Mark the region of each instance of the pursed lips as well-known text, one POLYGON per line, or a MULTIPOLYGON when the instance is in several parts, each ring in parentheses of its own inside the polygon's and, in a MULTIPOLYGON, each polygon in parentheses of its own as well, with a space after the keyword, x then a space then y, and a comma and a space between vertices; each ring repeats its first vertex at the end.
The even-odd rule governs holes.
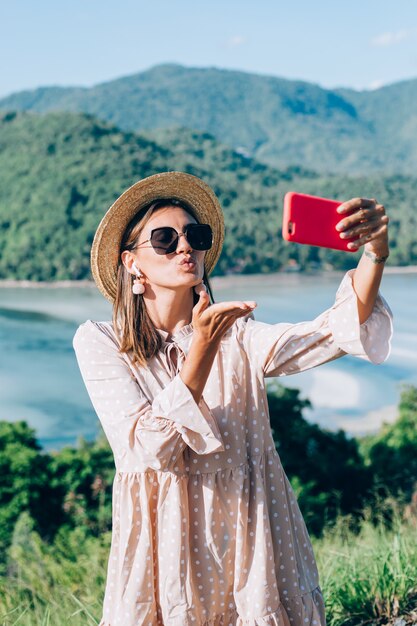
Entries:
POLYGON ((195 264, 196 262, 194 258, 190 257, 189 258, 185 258, 180 261, 179 264, 181 265, 185 263, 189 263, 191 262, 195 264))

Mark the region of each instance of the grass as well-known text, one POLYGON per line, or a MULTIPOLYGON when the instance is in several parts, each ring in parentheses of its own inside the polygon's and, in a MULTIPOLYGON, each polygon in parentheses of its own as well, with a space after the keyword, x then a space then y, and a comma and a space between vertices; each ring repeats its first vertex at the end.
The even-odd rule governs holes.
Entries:
POLYGON ((106 533, 99 539, 86 537, 83 532, 77 530, 71 533, 62 533, 51 546, 42 541, 37 533, 31 532, 28 540, 22 545, 12 547, 8 575, 0 579, 0 626, 66 626, 95 626, 99 623, 110 542, 110 533, 106 533))
POLYGON ((365 508, 359 533, 351 532, 351 518, 341 516, 334 527, 325 531, 322 539, 313 542, 318 564, 323 592, 325 598, 328 626, 355 626, 396 624, 398 626, 417 624, 417 519, 413 517, 405 517, 402 509, 395 500, 387 499, 384 504, 385 512, 390 515, 391 522, 388 528, 382 512, 376 524, 371 522, 373 511, 365 508))

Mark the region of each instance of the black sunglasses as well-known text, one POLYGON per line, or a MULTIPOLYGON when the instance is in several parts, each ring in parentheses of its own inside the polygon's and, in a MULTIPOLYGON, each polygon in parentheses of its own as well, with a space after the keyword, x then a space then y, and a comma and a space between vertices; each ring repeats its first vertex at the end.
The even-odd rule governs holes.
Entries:
POLYGON ((176 250, 180 234, 185 235, 191 247, 195 250, 207 250, 211 248, 213 240, 213 233, 210 224, 199 224, 191 223, 184 226, 184 233, 179 233, 172 227, 160 227, 152 230, 150 239, 144 241, 137 245, 134 249, 149 241, 157 254, 162 255, 170 254, 176 250))

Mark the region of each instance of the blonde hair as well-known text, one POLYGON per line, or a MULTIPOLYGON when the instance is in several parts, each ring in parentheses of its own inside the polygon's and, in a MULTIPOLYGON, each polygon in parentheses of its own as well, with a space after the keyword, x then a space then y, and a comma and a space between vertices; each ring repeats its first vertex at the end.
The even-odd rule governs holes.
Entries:
MULTIPOLYGON (((178 206, 185 209, 198 223, 198 219, 190 205, 174 198, 156 200, 139 210, 127 226, 122 237, 119 253, 117 273, 117 291, 112 316, 113 328, 118 336, 120 352, 129 352, 134 364, 146 367, 148 361, 161 350, 163 340, 152 321, 147 311, 143 297, 132 293, 133 277, 122 262, 121 253, 126 250, 133 250, 137 245, 139 237, 145 226, 155 211, 161 208, 171 206, 178 206)), ((214 303, 214 298, 207 274, 204 268, 203 280, 210 298, 210 303, 214 303)), ((197 302, 199 297, 193 289, 193 307, 197 302)))

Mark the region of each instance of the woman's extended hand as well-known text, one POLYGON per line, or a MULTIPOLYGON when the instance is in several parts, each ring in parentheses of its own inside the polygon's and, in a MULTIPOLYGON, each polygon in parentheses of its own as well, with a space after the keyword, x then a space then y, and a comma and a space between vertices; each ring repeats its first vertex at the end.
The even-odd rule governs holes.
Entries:
POLYGON ((341 239, 348 238, 358 235, 360 237, 353 242, 348 243, 349 248, 356 251, 361 245, 365 244, 365 249, 378 255, 385 255, 389 253, 388 234, 388 226, 389 218, 385 213, 385 209, 382 204, 378 204, 375 198, 370 199, 364 198, 354 198, 343 203, 336 209, 338 213, 344 214, 353 210, 355 211, 337 224, 336 227, 341 233, 341 239))
POLYGON ((216 303, 209 306, 209 296, 207 292, 202 289, 199 300, 192 310, 192 323, 195 335, 199 338, 209 343, 220 341, 222 337, 233 324, 237 318, 247 315, 247 313, 253 310, 258 304, 254 301, 232 301, 216 303))

